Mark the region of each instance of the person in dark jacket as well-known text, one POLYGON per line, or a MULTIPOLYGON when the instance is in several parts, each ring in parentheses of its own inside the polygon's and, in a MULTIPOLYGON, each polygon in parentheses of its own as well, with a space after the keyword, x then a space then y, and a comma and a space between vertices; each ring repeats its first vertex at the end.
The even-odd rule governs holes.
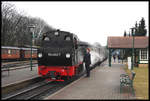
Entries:
POLYGON ((91 63, 91 59, 90 50, 88 47, 86 50, 86 52, 84 56, 84 60, 82 60, 86 63, 85 64, 87 75, 87 77, 90 77, 90 67, 89 67, 91 63))

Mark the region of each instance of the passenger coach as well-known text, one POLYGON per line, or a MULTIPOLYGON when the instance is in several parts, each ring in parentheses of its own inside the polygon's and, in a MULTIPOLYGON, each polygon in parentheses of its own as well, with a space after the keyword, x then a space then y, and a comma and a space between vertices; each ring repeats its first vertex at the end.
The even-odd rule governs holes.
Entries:
MULTIPOLYGON (((31 48, 26 48, 14 47, 2 46, 1 49, 2 47, 1 51, 2 49, 1 58, 4 62, 5 61, 20 60, 27 60, 31 58, 31 48)), ((32 51, 32 57, 33 59, 37 59, 37 49, 33 48, 32 51)))

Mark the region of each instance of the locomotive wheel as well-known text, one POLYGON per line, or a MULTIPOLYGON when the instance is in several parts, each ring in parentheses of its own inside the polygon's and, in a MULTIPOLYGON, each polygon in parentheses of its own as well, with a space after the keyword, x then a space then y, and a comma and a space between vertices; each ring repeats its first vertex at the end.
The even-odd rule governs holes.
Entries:
POLYGON ((68 81, 72 80, 74 78, 70 76, 63 76, 62 78, 65 82, 68 81))

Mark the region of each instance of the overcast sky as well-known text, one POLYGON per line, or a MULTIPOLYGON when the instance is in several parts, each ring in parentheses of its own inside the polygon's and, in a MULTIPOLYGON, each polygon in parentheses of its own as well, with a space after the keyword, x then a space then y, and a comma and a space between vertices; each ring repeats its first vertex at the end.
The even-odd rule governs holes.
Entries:
POLYGON ((66 31, 70 31, 78 36, 80 40, 88 42, 92 44, 98 41, 101 45, 105 46, 107 43, 107 37, 110 36, 123 36, 124 32, 124 30, 126 30, 128 34, 130 28, 134 26, 136 21, 138 22, 140 21, 142 17, 144 17, 146 22, 146 26, 147 30, 149 28, 148 21, 149 21, 148 14, 148 2, 56 2, 52 1, 54 2, 10 2, 14 4, 15 4, 17 10, 24 11, 24 12, 27 16, 38 17, 42 18, 47 23, 54 28, 66 31))

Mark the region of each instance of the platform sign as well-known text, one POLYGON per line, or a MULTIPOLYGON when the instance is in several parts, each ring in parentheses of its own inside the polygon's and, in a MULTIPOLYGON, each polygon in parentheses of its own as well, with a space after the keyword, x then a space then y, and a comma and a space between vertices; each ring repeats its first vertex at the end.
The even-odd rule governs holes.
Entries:
POLYGON ((128 57, 128 69, 132 70, 131 69, 131 57, 128 57))

